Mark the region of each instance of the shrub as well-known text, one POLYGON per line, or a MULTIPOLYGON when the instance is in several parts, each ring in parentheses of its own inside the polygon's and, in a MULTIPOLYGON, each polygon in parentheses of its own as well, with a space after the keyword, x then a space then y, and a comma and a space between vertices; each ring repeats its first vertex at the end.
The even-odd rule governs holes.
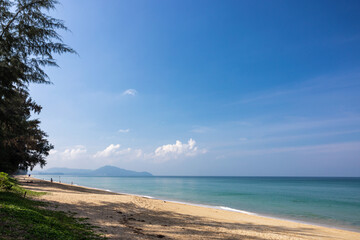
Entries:
POLYGON ((13 186, 14 185, 12 181, 11 182, 11 178, 9 178, 7 173, 1 172, 0 173, 0 189, 10 190, 13 186))

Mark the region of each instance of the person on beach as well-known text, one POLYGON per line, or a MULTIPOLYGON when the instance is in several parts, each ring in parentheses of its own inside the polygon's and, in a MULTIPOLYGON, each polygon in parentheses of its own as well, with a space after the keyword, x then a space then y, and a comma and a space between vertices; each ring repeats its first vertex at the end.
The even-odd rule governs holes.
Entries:
POLYGON ((53 179, 51 177, 51 183, 53 183, 53 179))

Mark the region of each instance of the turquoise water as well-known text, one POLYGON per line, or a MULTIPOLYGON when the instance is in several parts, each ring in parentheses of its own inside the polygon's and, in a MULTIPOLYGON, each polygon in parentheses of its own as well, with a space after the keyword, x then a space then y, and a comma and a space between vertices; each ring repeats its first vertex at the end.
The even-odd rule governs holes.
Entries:
MULTIPOLYGON (((320 178, 298 177, 90 177, 68 176, 60 176, 62 182, 97 188, 105 189, 117 192, 148 196, 165 200, 169 200, 206 205, 223 208, 230 208, 268 216, 346 229, 360 231, 360 178, 320 178)), ((48 180, 52 177, 55 181, 59 181, 59 176, 39 175, 34 177, 48 180)))

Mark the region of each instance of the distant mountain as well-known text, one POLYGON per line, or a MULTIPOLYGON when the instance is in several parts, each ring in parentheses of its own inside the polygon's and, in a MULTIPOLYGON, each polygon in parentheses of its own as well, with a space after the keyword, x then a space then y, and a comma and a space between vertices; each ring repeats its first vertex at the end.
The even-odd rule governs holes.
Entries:
POLYGON ((153 175, 147 172, 138 172, 127 170, 112 166, 104 166, 93 171, 90 173, 94 176, 151 176, 153 175))
POLYGON ((139 172, 123 169, 113 166, 104 166, 95 170, 83 169, 59 168, 51 168, 45 171, 42 171, 32 172, 32 174, 47 175, 70 175, 91 176, 127 176, 154 176, 150 173, 146 172, 139 172))

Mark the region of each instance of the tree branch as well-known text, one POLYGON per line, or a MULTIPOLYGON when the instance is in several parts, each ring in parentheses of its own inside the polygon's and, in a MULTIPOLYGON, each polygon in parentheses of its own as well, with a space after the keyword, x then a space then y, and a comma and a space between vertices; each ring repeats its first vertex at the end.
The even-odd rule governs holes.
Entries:
POLYGON ((3 30, 0 36, 0 38, 2 38, 4 34, 10 26, 15 20, 18 15, 19 14, 27 8, 32 6, 34 4, 40 3, 43 1, 34 1, 27 4, 20 8, 18 10, 14 16, 8 23, 5 27, 6 28, 2 28, 3 30))

